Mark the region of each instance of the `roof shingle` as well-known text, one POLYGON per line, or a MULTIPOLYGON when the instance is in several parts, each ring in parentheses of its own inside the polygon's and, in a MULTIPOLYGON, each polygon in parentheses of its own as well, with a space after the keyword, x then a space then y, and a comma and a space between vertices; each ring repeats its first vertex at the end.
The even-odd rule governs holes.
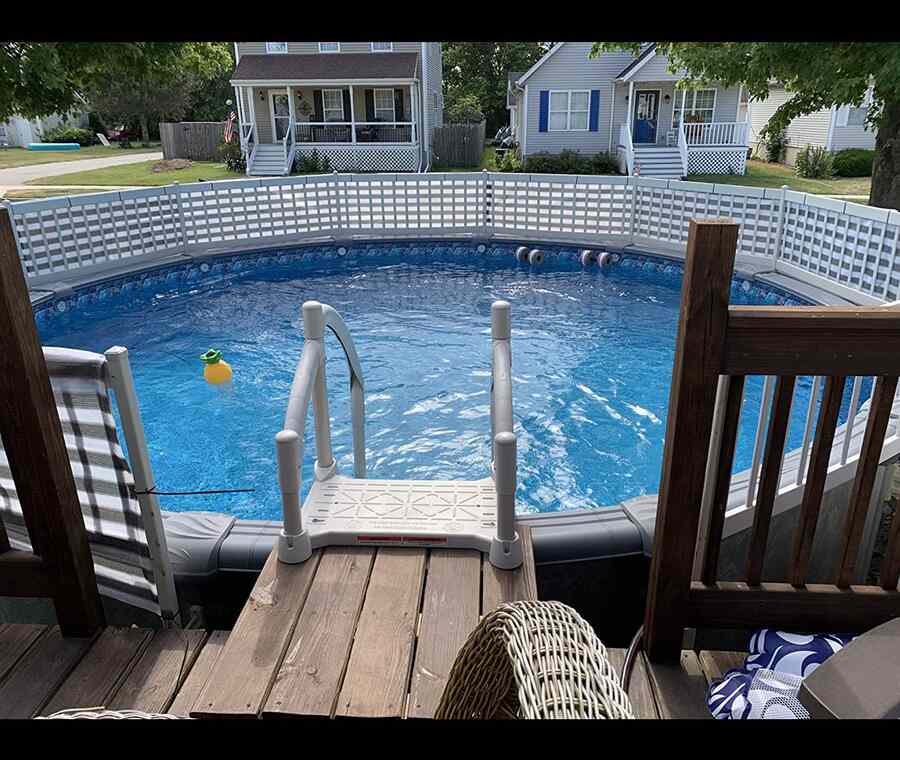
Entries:
POLYGON ((362 53, 242 55, 232 77, 232 81, 263 80, 326 80, 359 79, 373 80, 384 79, 413 79, 417 74, 418 53, 362 53))

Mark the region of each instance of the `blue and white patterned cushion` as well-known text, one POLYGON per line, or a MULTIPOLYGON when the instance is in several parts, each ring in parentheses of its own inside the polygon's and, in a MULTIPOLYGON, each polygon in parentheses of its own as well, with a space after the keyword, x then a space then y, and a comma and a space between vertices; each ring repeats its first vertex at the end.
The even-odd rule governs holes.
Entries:
POLYGON ((718 719, 743 719, 759 717, 766 712, 750 699, 750 686, 756 671, 761 669, 801 679, 809 675, 825 660, 852 640, 852 636, 837 634, 797 634, 761 628, 750 637, 749 653, 742 668, 729 670, 721 680, 711 684, 707 693, 707 702, 712 715, 718 719))

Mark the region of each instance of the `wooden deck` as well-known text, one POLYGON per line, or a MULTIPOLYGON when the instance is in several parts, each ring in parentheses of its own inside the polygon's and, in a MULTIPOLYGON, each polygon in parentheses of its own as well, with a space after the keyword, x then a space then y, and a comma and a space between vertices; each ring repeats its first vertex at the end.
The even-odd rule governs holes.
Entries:
MULTIPOLYGON (((530 537, 525 530, 526 563, 516 571, 497 571, 477 552, 416 549, 328 548, 301 565, 284 565, 271 555, 233 631, 161 630, 110 627, 91 638, 63 638, 57 626, 0 624, 0 718, 27 718, 64 709, 98 707, 172 713, 184 717, 369 717, 428 718, 433 715, 457 652, 482 615, 502 601, 537 598, 530 537)), ((629 694, 637 717, 710 717, 705 705, 706 684, 743 660, 740 654, 683 652, 681 666, 665 667, 637 661, 629 694)), ((613 649, 609 657, 620 670, 625 650, 613 649)))

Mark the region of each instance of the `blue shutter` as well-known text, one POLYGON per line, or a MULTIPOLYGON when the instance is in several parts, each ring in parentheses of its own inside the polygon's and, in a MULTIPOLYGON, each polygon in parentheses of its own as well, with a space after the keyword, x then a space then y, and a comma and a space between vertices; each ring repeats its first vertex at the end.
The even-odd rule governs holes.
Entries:
POLYGON ((540 91, 539 104, 539 132, 548 132, 549 97, 549 91, 545 90, 540 91))
POLYGON ((594 132, 598 131, 599 113, 600 90, 590 90, 589 123, 589 130, 594 132))

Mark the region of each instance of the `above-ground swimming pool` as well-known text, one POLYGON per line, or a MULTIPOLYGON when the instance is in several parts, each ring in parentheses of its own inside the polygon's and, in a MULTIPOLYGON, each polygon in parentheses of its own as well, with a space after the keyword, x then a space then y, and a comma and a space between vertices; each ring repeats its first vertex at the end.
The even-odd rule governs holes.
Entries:
MULTIPOLYGON (((540 246, 550 254, 539 269, 514 261, 515 244, 417 242, 308 247, 222 257, 171 266, 90 286, 37 310, 36 317, 43 344, 102 352, 114 344, 128 347, 158 491, 254 489, 251 493, 161 498, 166 510, 216 510, 243 518, 281 519, 273 436, 281 429, 291 382, 303 346, 300 304, 311 298, 334 306, 347 322, 360 355, 365 381, 368 476, 374 478, 479 479, 490 473, 490 305, 499 298, 512 304, 513 395, 518 446, 519 512, 548 512, 600 507, 658 490, 682 276, 680 264, 651 256, 621 255, 606 269, 582 268, 575 248, 540 246), (200 355, 211 347, 220 349, 234 370, 233 384, 225 388, 205 384, 200 355)), ((329 333, 327 372, 334 452, 343 473, 352 473, 348 369, 340 345, 329 333)), ((762 390, 762 378, 751 378, 746 390, 734 470, 749 467, 762 390)), ((744 304, 801 303, 792 296, 735 279, 731 302, 744 304)), ((799 379, 788 444, 795 448, 801 440, 812 379, 799 379)), ((307 426, 304 494, 312 481, 314 450, 311 424, 307 426)))

